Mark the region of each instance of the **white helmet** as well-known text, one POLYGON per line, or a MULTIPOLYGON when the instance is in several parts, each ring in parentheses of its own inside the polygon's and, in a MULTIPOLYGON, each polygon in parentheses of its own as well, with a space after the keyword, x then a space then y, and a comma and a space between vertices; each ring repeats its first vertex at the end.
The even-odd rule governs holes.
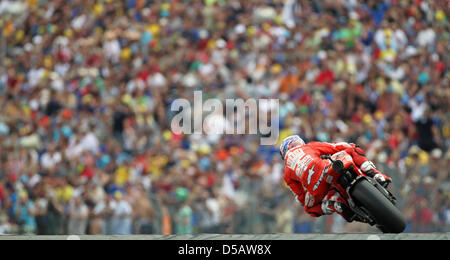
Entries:
POLYGON ((285 156, 288 150, 294 147, 305 144, 304 140, 297 135, 293 135, 288 137, 283 140, 280 146, 280 154, 283 160, 285 159, 285 156))

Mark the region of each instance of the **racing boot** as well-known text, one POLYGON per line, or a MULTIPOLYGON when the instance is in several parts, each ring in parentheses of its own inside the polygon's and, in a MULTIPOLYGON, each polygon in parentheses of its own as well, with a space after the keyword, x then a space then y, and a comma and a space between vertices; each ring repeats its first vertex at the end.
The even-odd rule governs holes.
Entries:
POLYGON ((322 204, 322 210, 325 215, 331 214, 335 212, 342 216, 349 223, 354 221, 361 222, 366 222, 358 216, 346 203, 338 201, 323 201, 322 204))
POLYGON ((324 199, 321 204, 322 214, 327 215, 331 214, 336 212, 337 213, 343 217, 347 222, 351 222, 356 221, 363 222, 363 220, 359 218, 359 217, 348 205, 348 204, 342 196, 337 192, 333 190, 334 191, 330 191, 324 199))
POLYGON ((385 188, 387 188, 392 181, 393 180, 389 177, 385 175, 376 169, 374 165, 371 161, 364 161, 366 162, 362 163, 360 168, 364 174, 374 179, 381 185, 385 188))

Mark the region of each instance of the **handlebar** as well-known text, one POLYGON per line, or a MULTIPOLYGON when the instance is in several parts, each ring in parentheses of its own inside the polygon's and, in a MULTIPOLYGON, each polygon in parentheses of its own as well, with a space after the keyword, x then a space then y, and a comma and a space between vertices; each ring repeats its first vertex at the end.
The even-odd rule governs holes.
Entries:
POLYGON ((335 161, 331 158, 331 155, 321 155, 320 158, 323 159, 328 159, 333 162, 335 161))

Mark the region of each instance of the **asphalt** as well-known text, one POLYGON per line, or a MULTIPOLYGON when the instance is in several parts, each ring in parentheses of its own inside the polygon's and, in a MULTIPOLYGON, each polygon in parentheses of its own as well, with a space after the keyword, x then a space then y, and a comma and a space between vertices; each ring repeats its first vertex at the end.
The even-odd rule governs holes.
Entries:
POLYGON ((450 240, 450 233, 403 233, 401 234, 260 234, 256 235, 252 234, 234 234, 229 235, 219 234, 204 234, 182 235, 99 235, 79 235, 45 236, 20 236, 8 235, 0 236, 0 240, 245 240, 327 240, 450 240))

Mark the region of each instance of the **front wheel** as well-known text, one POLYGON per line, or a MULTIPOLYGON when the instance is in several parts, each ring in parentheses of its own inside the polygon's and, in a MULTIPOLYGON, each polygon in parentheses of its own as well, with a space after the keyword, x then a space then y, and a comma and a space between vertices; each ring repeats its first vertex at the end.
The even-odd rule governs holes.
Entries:
POLYGON ((406 222, 404 217, 397 207, 390 202, 386 197, 382 195, 380 191, 366 179, 360 179, 351 189, 350 193, 352 197, 356 202, 369 211, 369 212, 374 218, 377 224, 382 227, 381 230, 385 233, 399 233, 403 232, 406 226, 406 222))

